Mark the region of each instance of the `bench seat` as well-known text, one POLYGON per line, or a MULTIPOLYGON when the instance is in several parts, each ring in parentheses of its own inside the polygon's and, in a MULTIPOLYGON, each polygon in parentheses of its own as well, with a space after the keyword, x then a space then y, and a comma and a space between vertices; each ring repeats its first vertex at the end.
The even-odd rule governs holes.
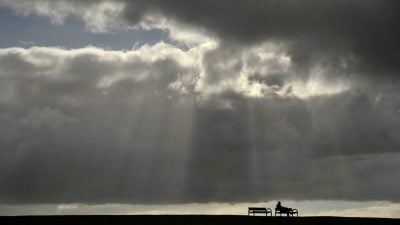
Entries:
POLYGON ((289 216, 294 216, 294 215, 298 216, 298 210, 296 209, 287 208, 281 209, 275 208, 275 215, 276 217, 278 213, 280 217, 281 215, 282 217, 282 214, 289 216))
POLYGON ((269 213, 272 217, 272 210, 270 208, 260 207, 249 207, 248 210, 248 215, 252 215, 255 216, 257 214, 264 214, 264 212, 267 217, 269 213))

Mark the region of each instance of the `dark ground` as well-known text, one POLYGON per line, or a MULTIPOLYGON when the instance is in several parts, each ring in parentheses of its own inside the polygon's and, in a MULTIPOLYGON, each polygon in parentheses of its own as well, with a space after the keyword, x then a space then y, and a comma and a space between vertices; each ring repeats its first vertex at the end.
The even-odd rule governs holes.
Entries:
POLYGON ((393 224, 400 225, 400 219, 366 218, 332 217, 296 217, 292 218, 280 217, 262 217, 221 215, 223 216, 211 215, 148 215, 122 216, 118 215, 114 216, 98 216, 94 215, 92 216, 22 216, 0 217, 0 224, 3 225, 9 224, 16 225, 84 225, 90 224, 97 225, 127 225, 131 224, 146 225, 166 225, 170 224, 175 225, 236 225, 234 224, 255 225, 260 224, 267 225, 283 225, 300 224, 304 225, 308 224, 327 225, 344 225, 348 224, 355 225, 384 225, 393 224))

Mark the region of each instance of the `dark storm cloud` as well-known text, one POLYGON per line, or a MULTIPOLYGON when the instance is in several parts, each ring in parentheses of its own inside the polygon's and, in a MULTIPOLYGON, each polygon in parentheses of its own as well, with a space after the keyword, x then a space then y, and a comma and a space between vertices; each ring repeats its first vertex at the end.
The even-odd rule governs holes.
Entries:
POLYGON ((149 1, 129 1, 123 18, 134 23, 146 12, 159 12, 170 18, 209 30, 224 40, 231 40, 238 41, 245 45, 265 41, 266 39, 289 43, 291 47, 290 51, 294 61, 303 64, 316 57, 328 57, 331 61, 337 57, 341 58, 350 56, 358 57, 357 69, 366 72, 378 72, 385 75, 398 74, 400 64, 398 54, 400 47, 397 41, 400 37, 398 29, 400 19, 397 10, 400 6, 398 1, 361 0, 349 1, 344 0, 322 1, 317 0, 297 1, 258 0, 242 1, 223 0, 217 1, 166 1, 153 0, 149 1))

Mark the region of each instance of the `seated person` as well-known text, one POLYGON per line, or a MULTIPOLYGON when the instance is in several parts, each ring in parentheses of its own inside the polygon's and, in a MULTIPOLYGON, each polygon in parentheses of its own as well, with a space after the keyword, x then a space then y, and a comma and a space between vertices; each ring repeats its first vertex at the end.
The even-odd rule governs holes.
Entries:
POLYGON ((287 216, 292 213, 292 208, 282 207, 284 206, 282 206, 280 201, 279 200, 276 206, 276 210, 278 210, 282 213, 287 213, 287 216))

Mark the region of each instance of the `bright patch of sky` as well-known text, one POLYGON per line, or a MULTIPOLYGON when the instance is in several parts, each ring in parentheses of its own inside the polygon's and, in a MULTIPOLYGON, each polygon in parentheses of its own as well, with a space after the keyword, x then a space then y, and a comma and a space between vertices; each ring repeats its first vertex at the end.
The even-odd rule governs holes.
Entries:
POLYGON ((124 30, 120 29, 105 33, 94 33, 86 30, 84 22, 73 17, 67 17, 63 24, 54 24, 46 17, 35 15, 24 16, 16 15, 11 9, 5 8, 0 8, 0 26, 4 30, 0 35, 0 48, 42 46, 46 47, 53 46, 63 47, 69 49, 76 48, 80 48, 88 46, 94 46, 106 49, 119 50, 130 50, 135 47, 139 47, 145 44, 151 45, 163 41, 167 43, 171 43, 169 36, 168 31, 160 29, 154 29, 148 30, 140 28, 124 30))

